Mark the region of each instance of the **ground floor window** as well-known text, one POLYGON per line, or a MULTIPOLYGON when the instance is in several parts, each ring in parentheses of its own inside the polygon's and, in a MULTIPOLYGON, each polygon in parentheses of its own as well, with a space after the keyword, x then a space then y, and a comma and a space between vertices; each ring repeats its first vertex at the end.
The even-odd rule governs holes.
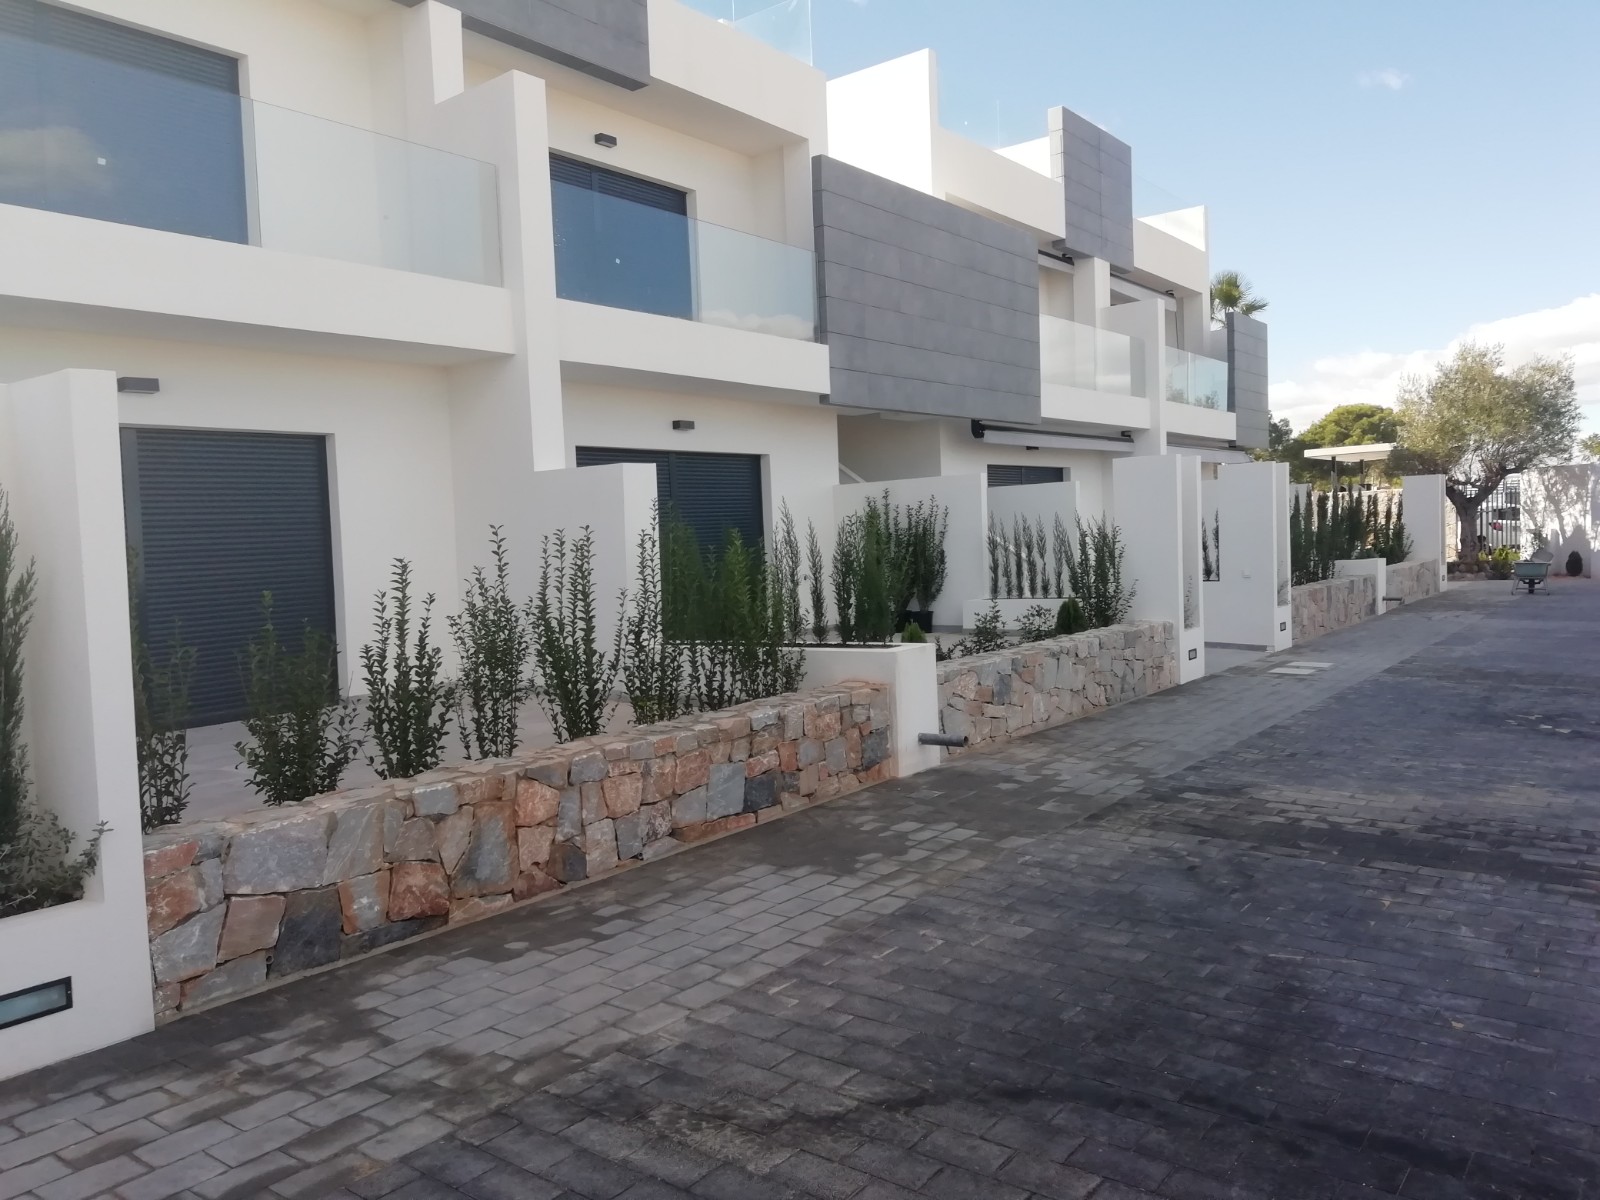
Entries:
POLYGON ((184 642, 198 650, 190 693, 190 724, 197 726, 236 720, 246 715, 241 655, 261 626, 261 594, 272 593, 274 626, 287 646, 297 650, 306 625, 332 638, 336 630, 326 439, 320 436, 155 428, 122 429, 123 478, 126 525, 145 640, 155 650, 167 645, 177 627, 184 642))
POLYGON ((746 544, 754 545, 764 541, 766 526, 763 507, 760 456, 614 448, 577 447, 575 464, 580 467, 621 463, 651 463, 657 467, 658 496, 664 511, 669 508, 691 527, 704 547, 722 546, 729 528, 737 530, 746 544))
POLYGON ((1061 467, 1026 465, 990 464, 987 468, 987 482, 989 487, 1013 486, 1046 483, 1064 482, 1067 478, 1066 469, 1061 467))

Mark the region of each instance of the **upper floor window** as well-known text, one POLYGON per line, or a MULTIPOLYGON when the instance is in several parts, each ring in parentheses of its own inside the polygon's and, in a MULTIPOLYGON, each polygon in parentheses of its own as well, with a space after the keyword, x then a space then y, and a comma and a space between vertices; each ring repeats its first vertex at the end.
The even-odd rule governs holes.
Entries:
POLYGON ((0 202, 235 242, 249 241, 237 59, 34 0, 0 0, 0 202))
POLYGON ((695 316, 694 286, 686 192, 566 157, 550 155, 558 296, 568 299, 683 318, 695 316))

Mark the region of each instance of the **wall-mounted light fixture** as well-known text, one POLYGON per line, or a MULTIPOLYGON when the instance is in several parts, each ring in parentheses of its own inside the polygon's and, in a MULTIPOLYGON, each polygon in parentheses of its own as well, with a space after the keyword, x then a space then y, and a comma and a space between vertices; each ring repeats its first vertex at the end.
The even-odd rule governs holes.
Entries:
POLYGON ((1279 631, 1282 632, 1287 631, 1287 622, 1280 622, 1279 627, 1279 631))
POLYGON ((696 423, 692 420, 680 420, 673 420, 671 424, 673 430, 678 431, 693 431, 696 423))
POLYGON ((69 977, 0 995, 0 1030, 9 1027, 71 1009, 73 1005, 72 982, 69 977))
POLYGON ((1188 659, 1192 661, 1197 659, 1197 648, 1191 648, 1188 652, 1188 659))
POLYGON ((618 145, 618 140, 616 136, 608 133, 596 133, 593 139, 596 145, 609 149, 614 148, 618 145))
POLYGON ((118 393, 143 394, 155 394, 160 392, 160 379, 152 377, 117 377, 117 389, 118 393))

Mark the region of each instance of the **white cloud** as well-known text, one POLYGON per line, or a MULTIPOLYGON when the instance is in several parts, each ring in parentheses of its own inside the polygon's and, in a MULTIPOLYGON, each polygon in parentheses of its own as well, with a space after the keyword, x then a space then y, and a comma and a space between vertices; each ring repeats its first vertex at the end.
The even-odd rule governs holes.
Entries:
POLYGON ((1475 324, 1443 348, 1397 353, 1366 351, 1316 360, 1303 377, 1273 383, 1269 389, 1274 416, 1288 418, 1299 431, 1338 405, 1360 402, 1393 405, 1400 382, 1408 374, 1426 374, 1465 341, 1504 344, 1507 361, 1513 366, 1537 354, 1572 356, 1579 402, 1589 407, 1586 424, 1591 429, 1600 424, 1600 292, 1555 308, 1475 324))
POLYGON ((1393 91, 1400 91, 1411 82, 1411 75, 1391 67, 1378 70, 1365 71, 1358 75, 1357 80, 1358 86, 1365 88, 1380 88, 1393 91))

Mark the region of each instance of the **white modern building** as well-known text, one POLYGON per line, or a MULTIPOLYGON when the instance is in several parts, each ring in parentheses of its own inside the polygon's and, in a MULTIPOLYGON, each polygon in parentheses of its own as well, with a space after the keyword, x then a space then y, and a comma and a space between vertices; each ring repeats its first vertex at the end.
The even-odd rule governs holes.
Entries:
MULTIPOLYGON (((347 652, 367 638, 368 603, 401 555, 448 614, 463 576, 485 559, 489 526, 507 528, 519 587, 529 591, 541 532, 648 510, 648 472, 573 472, 613 462, 654 465, 657 489, 710 541, 730 527, 764 538, 781 504, 828 536, 840 483, 979 474, 990 484, 1074 481, 1080 512, 1106 509, 1116 457, 1184 452, 1228 462, 1266 438, 1264 326, 1245 319, 1210 328, 1205 210, 1133 216, 1129 148, 1064 108, 1052 111, 1048 138, 995 152, 940 127, 934 57, 926 52, 835 80, 757 36, 804 2, 785 0, 768 21, 723 22, 676 0, 74 0, 0 0, 0 385, 79 370, 65 383, 121 441, 121 473, 92 483, 119 491, 146 624, 158 637, 177 620, 201 652, 192 702, 198 724, 240 715, 237 651, 259 625, 259 595, 271 591, 279 624, 325 628, 347 652)), ((30 452, 8 425, 2 462, 30 452)), ((624 578, 620 544, 608 579, 624 578)))

